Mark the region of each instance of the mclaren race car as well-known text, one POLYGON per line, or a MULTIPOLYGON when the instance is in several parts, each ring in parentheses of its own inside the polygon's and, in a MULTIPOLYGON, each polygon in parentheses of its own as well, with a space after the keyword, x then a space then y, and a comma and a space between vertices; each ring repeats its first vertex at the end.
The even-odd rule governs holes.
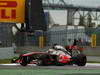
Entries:
POLYGON ((50 49, 46 52, 32 52, 20 55, 18 59, 12 59, 12 61, 10 62, 15 63, 19 63, 23 66, 25 66, 29 64, 35 64, 39 66, 43 66, 54 65, 60 66, 67 65, 73 65, 74 64, 80 66, 85 66, 87 61, 86 55, 83 54, 79 52, 78 53, 77 55, 73 55, 72 52, 70 52, 64 49, 66 48, 62 47, 58 46, 59 47, 55 47, 55 49, 50 49))

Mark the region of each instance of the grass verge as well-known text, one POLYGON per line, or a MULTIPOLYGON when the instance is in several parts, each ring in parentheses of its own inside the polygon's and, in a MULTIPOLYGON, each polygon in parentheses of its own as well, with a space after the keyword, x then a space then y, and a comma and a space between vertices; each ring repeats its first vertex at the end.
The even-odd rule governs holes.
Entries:
POLYGON ((0 59, 0 64, 6 64, 11 63, 11 59, 0 59))

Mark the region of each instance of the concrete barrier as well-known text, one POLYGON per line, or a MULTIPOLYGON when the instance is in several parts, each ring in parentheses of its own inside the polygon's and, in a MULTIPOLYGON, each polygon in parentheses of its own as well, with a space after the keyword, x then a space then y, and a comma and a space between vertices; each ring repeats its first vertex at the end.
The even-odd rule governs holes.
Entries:
POLYGON ((9 59, 13 57, 14 57, 14 48, 12 47, 8 47, 4 48, 0 48, 0 59, 9 59))
POLYGON ((84 53, 89 56, 100 56, 100 46, 98 46, 94 47, 94 48, 89 46, 85 46, 85 48, 84 53))

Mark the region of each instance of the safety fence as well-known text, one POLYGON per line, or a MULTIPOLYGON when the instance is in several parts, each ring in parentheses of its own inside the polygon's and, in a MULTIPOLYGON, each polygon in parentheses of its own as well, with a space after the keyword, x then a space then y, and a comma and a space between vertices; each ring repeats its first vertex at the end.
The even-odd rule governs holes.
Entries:
POLYGON ((68 45, 73 44, 75 38, 76 40, 81 39, 82 41, 84 46, 90 46, 91 44, 91 37, 92 35, 96 35, 96 37, 95 41, 97 46, 99 46, 100 44, 100 39, 99 41, 100 34, 99 36, 100 33, 98 32, 100 32, 98 28, 88 28, 86 29, 76 29, 72 30, 74 29, 70 30, 65 30, 55 31, 51 31, 43 32, 43 34, 41 35, 36 35, 32 34, 34 35, 30 35, 27 33, 20 33, 16 36, 17 38, 16 37, 16 42, 18 46, 28 45, 31 46, 29 45, 34 46, 39 46, 39 44, 43 44, 41 42, 41 40, 45 46, 50 46, 55 43, 63 45, 68 45), (42 40, 41 39, 42 37, 42 40))
POLYGON ((50 46, 55 43, 57 43, 63 45, 69 45, 73 43, 75 38, 76 39, 78 39, 76 40, 81 39, 83 41, 83 45, 88 46, 92 45, 91 44, 91 36, 92 34, 96 35, 96 40, 95 38, 96 44, 96 46, 99 46, 100 44, 100 39, 99 41, 100 35, 100 27, 96 27, 98 28, 90 28, 80 29, 64 30, 54 31, 50 31, 50 30, 46 32, 43 32, 42 35, 38 34, 40 35, 36 35, 33 33, 21 32, 17 32, 16 35, 13 35, 11 30, 9 29, 11 28, 8 28, 4 29, 4 28, 0 30, 0 46, 5 47, 10 47, 15 45, 18 46, 26 46, 24 45, 28 46, 26 45, 31 46, 38 46, 43 43, 45 46, 50 46))

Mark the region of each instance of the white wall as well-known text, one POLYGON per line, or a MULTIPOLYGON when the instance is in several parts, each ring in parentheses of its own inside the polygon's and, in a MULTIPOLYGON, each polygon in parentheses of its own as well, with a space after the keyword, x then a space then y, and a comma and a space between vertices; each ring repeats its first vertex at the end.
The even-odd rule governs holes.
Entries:
POLYGON ((14 51, 13 47, 7 47, 5 48, 0 48, 0 59, 8 59, 14 57, 14 51))

